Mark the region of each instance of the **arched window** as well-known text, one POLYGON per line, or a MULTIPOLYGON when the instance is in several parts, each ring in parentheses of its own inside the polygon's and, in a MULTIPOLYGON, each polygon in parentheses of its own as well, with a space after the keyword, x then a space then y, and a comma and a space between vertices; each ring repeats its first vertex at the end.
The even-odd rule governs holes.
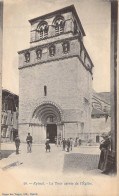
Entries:
POLYGON ((56 19, 54 20, 55 30, 55 34, 58 35, 64 32, 64 23, 65 25, 64 18, 61 16, 60 16, 56 17, 56 19))
POLYGON ((42 51, 39 47, 38 49, 37 47, 36 52, 37 59, 41 59, 42 53, 42 51))
POLYGON ((55 46, 53 45, 52 44, 49 48, 49 54, 50 56, 54 56, 55 54, 55 46))
POLYGON ((47 38, 48 36, 48 26, 47 22, 44 21, 40 23, 37 28, 37 31, 40 35, 40 39, 47 38))
POLYGON ((25 61, 28 62, 30 61, 30 53, 27 51, 25 54, 25 61))
POLYGON ((70 49, 69 42, 65 42, 62 44, 63 48, 63 53, 65 53, 65 54, 69 52, 70 49))

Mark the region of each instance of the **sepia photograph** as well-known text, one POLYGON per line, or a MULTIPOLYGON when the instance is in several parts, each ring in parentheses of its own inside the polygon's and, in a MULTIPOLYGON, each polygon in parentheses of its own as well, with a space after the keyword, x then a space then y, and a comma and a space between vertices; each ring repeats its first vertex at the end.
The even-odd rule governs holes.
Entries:
POLYGON ((119 6, 117 0, 20 0, 5 0, 0 2, 0 62, 1 104, 0 109, 1 113, 0 118, 1 122, 0 139, 0 196, 6 195, 31 196, 48 196, 52 195, 69 196, 119 196, 117 168, 118 162, 117 151, 118 147, 117 118, 117 83, 118 43, 118 10, 119 6))

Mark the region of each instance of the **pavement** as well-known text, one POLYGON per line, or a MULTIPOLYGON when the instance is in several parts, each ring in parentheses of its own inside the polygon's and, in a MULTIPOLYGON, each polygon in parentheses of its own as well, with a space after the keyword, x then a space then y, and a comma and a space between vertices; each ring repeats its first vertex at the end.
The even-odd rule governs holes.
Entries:
POLYGON ((20 154, 16 155, 15 151, 15 147, 14 143, 2 143, 1 147, 2 151, 2 156, 1 165, 0 169, 6 169, 10 168, 10 164, 12 168, 13 167, 18 166, 18 162, 20 168, 27 168, 31 169, 36 168, 42 171, 47 172, 51 171, 56 172, 62 173, 69 172, 77 172, 82 170, 85 171, 89 171, 95 169, 97 169, 98 165, 99 157, 100 152, 99 147, 88 147, 86 146, 74 147, 72 151, 68 152, 64 151, 62 151, 62 147, 58 147, 53 144, 51 144, 51 152, 45 152, 45 147, 44 145, 36 144, 32 145, 32 153, 27 153, 27 148, 26 144, 21 144, 20 147, 20 154), (12 163, 17 163, 16 165, 12 163))
POLYGON ((95 192, 102 190, 102 192, 105 188, 105 183, 111 183, 112 183, 112 178, 110 182, 110 176, 105 175, 101 173, 101 171, 97 169, 99 158, 100 151, 98 147, 92 147, 82 146, 73 148, 73 150, 69 152, 62 151, 62 147, 58 147, 51 143, 51 152, 45 152, 45 145, 33 144, 32 149, 32 153, 27 153, 27 148, 26 144, 20 144, 20 154, 16 155, 15 151, 15 147, 14 143, 2 143, 1 147, 2 149, 2 158, 0 161, 0 174, 1 178, 0 183, 0 195, 17 195, 21 196, 26 195, 35 195, 39 196, 44 195, 69 195, 74 195, 75 192, 78 195, 87 195, 87 190, 90 195, 95 195, 95 192))

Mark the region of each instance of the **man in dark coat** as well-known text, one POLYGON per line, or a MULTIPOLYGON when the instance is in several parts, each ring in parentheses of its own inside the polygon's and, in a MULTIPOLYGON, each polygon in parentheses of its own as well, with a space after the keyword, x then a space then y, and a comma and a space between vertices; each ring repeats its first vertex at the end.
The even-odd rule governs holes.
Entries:
POLYGON ((66 143, 66 141, 64 137, 62 141, 63 147, 63 151, 65 151, 66 143))
POLYGON ((20 140, 18 136, 16 136, 15 141, 16 150, 16 154, 19 154, 19 152, 20 140))
POLYGON ((50 148, 49 139, 47 139, 45 144, 46 146, 46 153, 47 151, 48 149, 50 153, 50 148))
POLYGON ((33 140, 31 135, 30 134, 29 132, 28 135, 26 139, 27 143, 27 153, 31 152, 30 153, 32 152, 32 140, 33 140))
POLYGON ((66 144, 67 144, 67 152, 69 152, 70 146, 70 141, 68 137, 66 144))
POLYGON ((70 140, 70 149, 72 152, 73 141, 71 137, 70 140))

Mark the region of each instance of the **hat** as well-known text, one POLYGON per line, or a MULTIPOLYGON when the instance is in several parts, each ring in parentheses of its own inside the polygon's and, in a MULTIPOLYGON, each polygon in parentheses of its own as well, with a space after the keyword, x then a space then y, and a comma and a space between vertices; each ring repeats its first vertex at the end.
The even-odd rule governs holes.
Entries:
POLYGON ((102 133, 101 137, 103 137, 104 138, 109 136, 108 133, 102 133))

